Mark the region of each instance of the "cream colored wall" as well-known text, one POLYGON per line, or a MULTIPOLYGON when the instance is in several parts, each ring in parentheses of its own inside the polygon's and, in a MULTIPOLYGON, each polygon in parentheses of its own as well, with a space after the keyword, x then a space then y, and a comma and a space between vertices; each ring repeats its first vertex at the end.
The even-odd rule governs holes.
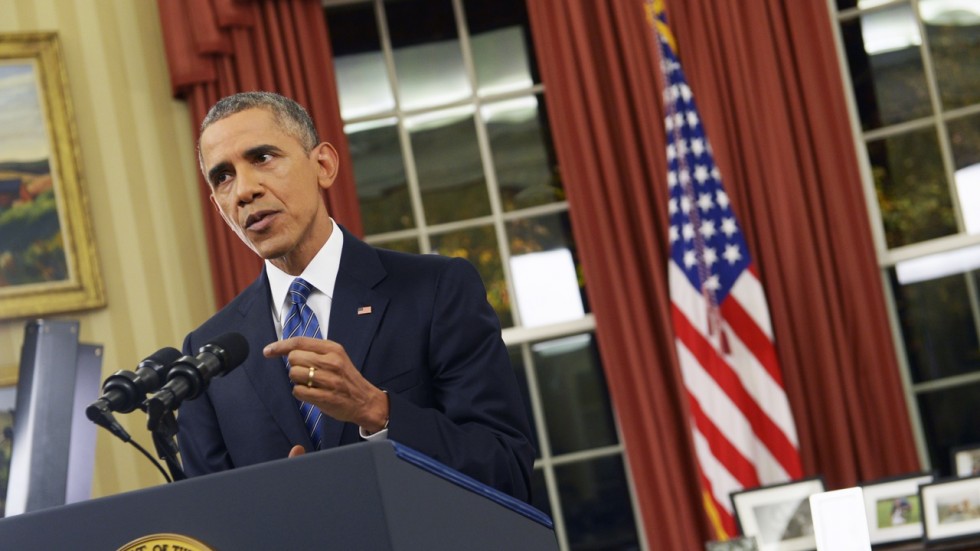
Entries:
MULTIPOLYGON (((62 43, 81 154, 82 187, 89 197, 95 243, 105 284, 108 307, 99 310, 58 317, 80 320, 81 341, 104 344, 103 377, 119 369, 132 369, 144 357, 164 346, 180 347, 184 334, 205 319, 214 309, 198 194, 191 123, 186 105, 172 99, 156 0, 0 0, 0 32, 58 31, 62 43)), ((99 430, 93 492, 94 498, 163 483, 162 477, 137 450, 99 430)), ((24 320, 0 322, 0 368, 14 366, 19 362, 24 320)), ((145 427, 145 415, 137 412, 117 417, 137 441, 152 452, 153 447, 145 427)))

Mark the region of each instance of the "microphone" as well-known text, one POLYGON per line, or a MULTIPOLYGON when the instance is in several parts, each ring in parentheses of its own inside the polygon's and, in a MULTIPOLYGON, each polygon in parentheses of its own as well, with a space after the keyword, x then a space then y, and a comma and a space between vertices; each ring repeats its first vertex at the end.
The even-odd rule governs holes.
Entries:
POLYGON ((202 346, 196 356, 182 356, 171 365, 167 378, 167 384, 144 402, 149 418, 148 426, 152 430, 165 412, 177 409, 183 401, 195 399, 206 390, 212 378, 223 375, 241 364, 248 356, 249 346, 245 337, 238 333, 230 332, 219 336, 202 346))
POLYGON ((139 363, 135 372, 127 370, 121 370, 108 377, 103 384, 103 396, 87 407, 86 414, 90 420, 108 430, 125 442, 130 442, 130 436, 111 414, 112 410, 128 414, 141 404, 147 394, 160 388, 165 380, 171 365, 180 356, 180 352, 174 348, 168 347, 159 350, 139 363))
POLYGON ((165 381, 172 363, 178 359, 181 355, 180 351, 170 346, 159 350, 139 363, 135 372, 127 370, 121 370, 108 377, 104 382, 102 387, 103 393, 102 397, 91 404, 86 410, 87 417, 94 421, 94 416, 105 410, 126 413, 131 412, 143 402, 148 393, 159 389, 165 381))

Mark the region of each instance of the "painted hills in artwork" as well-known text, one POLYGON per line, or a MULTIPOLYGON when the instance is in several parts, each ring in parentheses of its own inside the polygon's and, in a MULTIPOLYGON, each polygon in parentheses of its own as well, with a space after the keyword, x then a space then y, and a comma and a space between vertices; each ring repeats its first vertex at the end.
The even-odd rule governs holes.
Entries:
POLYGON ((64 280, 68 278, 68 269, 50 166, 47 158, 33 161, 0 161, 0 287, 15 286, 64 280))

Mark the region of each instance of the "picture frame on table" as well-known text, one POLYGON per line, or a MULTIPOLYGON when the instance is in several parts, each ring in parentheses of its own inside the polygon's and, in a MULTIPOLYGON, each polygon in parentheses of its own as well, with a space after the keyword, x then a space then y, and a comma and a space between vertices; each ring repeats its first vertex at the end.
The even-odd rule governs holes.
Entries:
POLYGON ((973 536, 980 539, 980 475, 962 478, 951 478, 939 480, 920 486, 920 501, 923 513, 924 540, 928 544, 973 536))
POLYGON ((871 481, 862 485, 870 538, 872 545, 909 540, 920 539, 923 535, 922 510, 919 498, 919 486, 935 481, 934 473, 921 472, 871 481))
POLYGON ((740 536, 721 541, 711 541, 705 543, 705 551, 758 551, 759 548, 755 537, 749 536, 740 536))
POLYGON ((970 445, 958 446, 951 449, 952 473, 958 477, 967 477, 980 475, 980 443, 976 443, 970 445))
POLYGON ((759 551, 802 551, 815 549, 815 539, 809 497, 814 494, 824 492, 824 482, 822 477, 818 476, 790 482, 765 486, 733 492, 730 496, 741 535, 756 537, 759 551))
POLYGON ((105 293, 96 255, 87 200, 81 181, 79 146, 75 130, 65 68, 57 33, 50 32, 0 33, 0 144, 0 320, 42 316, 105 306, 105 293))

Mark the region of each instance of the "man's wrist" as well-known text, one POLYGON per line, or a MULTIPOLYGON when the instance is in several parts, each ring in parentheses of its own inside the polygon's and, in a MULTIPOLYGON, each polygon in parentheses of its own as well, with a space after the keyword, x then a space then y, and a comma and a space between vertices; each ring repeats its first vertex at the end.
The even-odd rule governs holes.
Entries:
POLYGON ((381 431, 388 429, 389 424, 390 404, 387 390, 381 390, 383 399, 379 400, 378 414, 374 416, 377 418, 370 423, 360 427, 364 433, 368 435, 375 434, 381 431))

